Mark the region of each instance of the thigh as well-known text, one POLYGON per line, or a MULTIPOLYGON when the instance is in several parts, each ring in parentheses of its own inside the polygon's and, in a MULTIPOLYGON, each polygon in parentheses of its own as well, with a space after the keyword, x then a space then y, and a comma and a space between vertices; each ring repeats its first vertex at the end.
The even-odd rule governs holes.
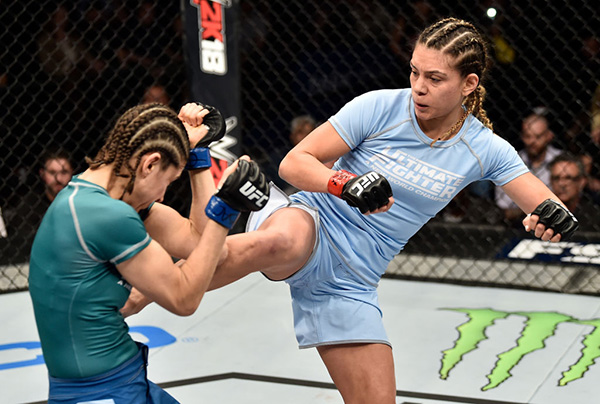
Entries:
POLYGON ((321 346, 317 348, 320 355, 344 400, 345 404, 364 404, 368 403, 387 404, 395 403, 396 392, 393 357, 391 347, 384 344, 342 344, 338 345, 321 346))
POLYGON ((226 243, 227 255, 225 259, 217 268, 209 289, 214 289, 233 282, 253 272, 261 271, 269 278, 273 280, 282 280, 292 275, 306 263, 312 252, 316 237, 316 229, 313 217, 302 209, 287 207, 278 210, 270 216, 255 230, 244 233, 228 236, 226 243))

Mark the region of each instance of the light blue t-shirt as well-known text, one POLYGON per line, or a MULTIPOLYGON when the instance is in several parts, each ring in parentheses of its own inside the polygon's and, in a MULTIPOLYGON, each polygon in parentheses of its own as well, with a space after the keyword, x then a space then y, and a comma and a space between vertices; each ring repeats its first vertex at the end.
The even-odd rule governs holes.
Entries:
POLYGON ((410 89, 372 91, 355 98, 328 120, 351 150, 334 164, 334 170, 343 169, 360 175, 373 170, 385 176, 392 187, 395 203, 388 212, 365 216, 341 199, 326 193, 298 192, 291 198, 317 208, 324 228, 348 265, 365 276, 373 283, 377 283, 392 258, 401 251, 409 239, 426 223, 442 209, 467 185, 478 180, 489 180, 500 186, 529 171, 512 145, 495 134, 472 115, 468 116, 459 133, 447 141, 439 141, 432 145, 432 139, 426 136, 417 123, 410 89))
POLYGON ((56 197, 43 219, 33 243, 30 263, 29 288, 45 361, 51 376, 68 379, 89 377, 103 373, 116 367, 136 355, 139 349, 128 333, 128 327, 119 311, 129 297, 130 287, 117 271, 116 265, 134 256, 146 247, 151 240, 137 212, 125 202, 112 198, 104 188, 75 177, 56 197))

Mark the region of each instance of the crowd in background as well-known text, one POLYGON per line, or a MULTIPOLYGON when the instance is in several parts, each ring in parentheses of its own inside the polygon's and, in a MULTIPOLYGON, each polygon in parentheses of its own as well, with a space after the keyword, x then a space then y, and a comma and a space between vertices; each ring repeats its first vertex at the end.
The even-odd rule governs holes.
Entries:
MULTIPOLYGON (((573 198, 585 206, 581 219, 586 222, 585 231, 600 231, 600 199, 600 36, 592 28, 599 11, 590 8, 595 2, 550 2, 550 13, 556 14, 556 8, 569 7, 570 20, 536 18, 535 4, 508 8, 503 0, 475 3, 419 0, 392 6, 380 1, 341 0, 330 2, 312 0, 286 2, 240 1, 240 30, 243 149, 260 162, 278 185, 285 187, 275 173, 279 160, 296 141, 289 138, 294 117, 308 115, 313 125, 322 122, 354 96, 371 89, 408 86, 408 59, 416 32, 443 15, 456 14, 477 24, 489 38, 495 62, 491 83, 485 83, 495 104, 486 106, 497 133, 512 142, 532 170, 561 196, 573 191, 573 198), (497 4, 500 15, 490 19, 484 11, 497 4), (566 173, 552 171, 559 165, 566 173)), ((38 170, 41 155, 50 145, 70 152, 73 173, 80 172, 85 154, 99 146, 113 121, 126 108, 141 102, 159 101, 177 108, 188 99, 183 24, 179 2, 163 0, 155 1, 76 0, 44 3, 30 1, 18 2, 0 11, 0 47, 0 128, 3 159, 0 165, 0 210, 9 217, 21 209, 15 201, 31 201, 31 194, 41 197, 38 170)), ((476 184, 466 189, 437 217, 438 221, 514 226, 516 217, 490 184, 476 184)), ((3 246, 2 257, 5 262, 10 250, 3 246)), ((10 237, 11 225, 4 219, 4 227, 10 237)), ((30 231, 34 231, 37 222, 32 219, 30 231)))

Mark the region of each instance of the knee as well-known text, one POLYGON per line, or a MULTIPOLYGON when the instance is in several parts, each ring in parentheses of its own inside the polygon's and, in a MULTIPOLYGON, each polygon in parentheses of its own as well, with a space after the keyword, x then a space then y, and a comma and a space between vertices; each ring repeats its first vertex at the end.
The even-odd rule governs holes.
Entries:
POLYGON ((262 229, 268 236, 269 253, 288 262, 303 260, 309 256, 312 251, 315 242, 316 234, 315 226, 312 217, 307 213, 299 209, 283 209, 272 216, 262 229))
POLYGON ((272 232, 270 236, 269 250, 269 254, 279 257, 284 260, 289 261, 293 260, 300 255, 302 255, 305 248, 304 240, 300 240, 298 237, 294 237, 293 232, 288 229, 280 229, 272 232))

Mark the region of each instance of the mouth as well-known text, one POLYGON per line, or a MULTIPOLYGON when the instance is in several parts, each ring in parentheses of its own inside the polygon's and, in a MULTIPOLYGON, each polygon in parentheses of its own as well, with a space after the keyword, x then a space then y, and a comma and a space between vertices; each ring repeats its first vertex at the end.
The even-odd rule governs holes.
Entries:
POLYGON ((420 103, 419 103, 415 101, 414 104, 416 109, 423 110, 428 108, 428 105, 420 103))

